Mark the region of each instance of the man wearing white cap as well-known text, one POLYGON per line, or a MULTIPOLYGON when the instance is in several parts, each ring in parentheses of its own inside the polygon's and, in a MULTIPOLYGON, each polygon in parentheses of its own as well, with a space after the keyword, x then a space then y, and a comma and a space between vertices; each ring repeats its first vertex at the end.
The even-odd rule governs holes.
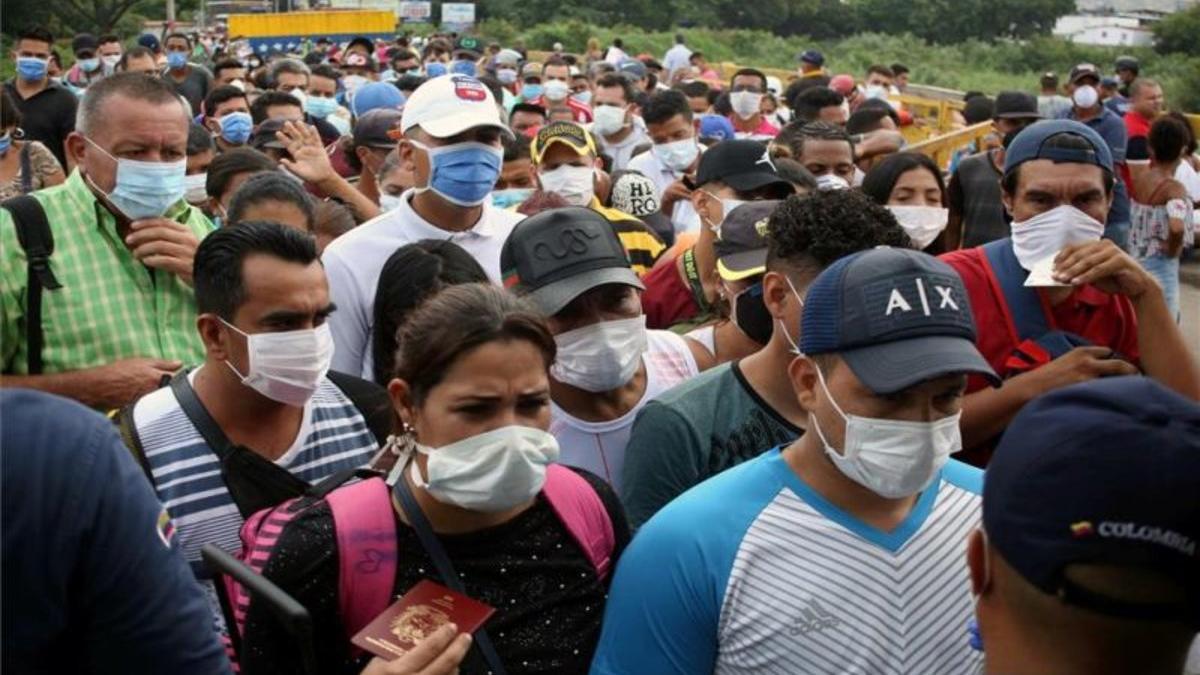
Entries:
POLYGON ((451 240, 476 258, 493 282, 499 282, 499 259, 501 247, 521 215, 491 207, 490 194, 501 170, 503 158, 501 135, 510 133, 500 120, 498 108, 489 89, 472 76, 453 74, 431 79, 416 89, 405 105, 400 127, 403 135, 398 148, 402 169, 413 174, 415 186, 401 195, 401 205, 342 236, 326 249, 323 259, 337 311, 329 319, 336 347, 332 369, 353 374, 372 373, 370 342, 374 299, 380 270, 389 255, 401 246, 425 239, 451 240))

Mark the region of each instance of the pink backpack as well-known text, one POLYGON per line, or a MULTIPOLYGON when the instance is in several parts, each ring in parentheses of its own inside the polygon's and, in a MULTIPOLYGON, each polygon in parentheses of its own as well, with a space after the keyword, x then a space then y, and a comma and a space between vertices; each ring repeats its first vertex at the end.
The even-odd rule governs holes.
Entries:
MULTIPOLYGON (((396 530, 389 486, 382 477, 373 477, 331 491, 324 498, 332 511, 339 555, 339 600, 341 617, 349 639, 391 604, 398 556, 396 530)), ((606 579, 611 570, 615 539, 612 522, 600 497, 587 481, 569 468, 557 464, 548 466, 542 493, 592 564, 599 579, 606 579)), ((240 533, 243 548, 240 559, 260 575, 285 526, 299 515, 322 500, 301 496, 255 514, 244 523, 240 533)), ((225 577, 236 625, 229 630, 243 634, 250 597, 246 589, 229 577, 225 577)))

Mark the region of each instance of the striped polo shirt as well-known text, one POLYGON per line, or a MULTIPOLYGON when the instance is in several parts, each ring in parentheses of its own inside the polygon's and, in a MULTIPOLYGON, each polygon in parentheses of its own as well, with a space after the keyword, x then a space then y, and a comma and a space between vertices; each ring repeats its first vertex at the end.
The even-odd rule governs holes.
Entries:
MULTIPOLYGON (((140 399, 134 409, 133 420, 153 476, 156 492, 175 522, 180 546, 194 571, 201 571, 200 547, 210 542, 235 555, 241 548, 239 534, 243 519, 222 479, 219 459, 184 413, 171 389, 164 387, 140 399)), ((363 416, 345 394, 328 379, 324 379, 304 410, 303 420, 295 441, 275 462, 310 484, 337 472, 365 465, 377 448, 377 443, 363 416)), ((197 369, 188 375, 193 383, 197 369)))
POLYGON ((690 489, 647 522, 621 558, 610 593, 602 636, 591 671, 596 674, 655 673, 785 674, 804 673, 971 673, 981 666, 981 655, 969 648, 967 627, 974 610, 963 552, 968 535, 980 523, 982 472, 952 459, 931 486, 920 495, 908 517, 890 533, 877 530, 825 500, 794 474, 777 448, 690 489))

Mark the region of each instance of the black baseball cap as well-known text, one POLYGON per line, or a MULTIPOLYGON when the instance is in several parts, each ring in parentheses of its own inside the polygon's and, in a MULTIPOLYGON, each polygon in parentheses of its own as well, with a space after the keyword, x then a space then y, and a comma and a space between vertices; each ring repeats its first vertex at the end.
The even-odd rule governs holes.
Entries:
POLYGON ((483 45, 477 37, 464 35, 459 37, 454 45, 453 51, 454 55, 465 53, 477 58, 482 55, 483 45))
POLYGON ((713 181, 720 181, 738 191, 749 191, 777 183, 790 186, 788 182, 780 176, 764 144, 753 140, 730 140, 717 143, 701 154, 695 185, 702 186, 713 181))
POLYGON ((1106 615, 1138 620, 1174 620, 1200 627, 1200 406, 1147 377, 1133 376, 1097 379, 1044 394, 1024 406, 1008 427, 986 469, 983 491, 983 523, 989 543, 1017 573, 1042 592, 1056 596, 1066 603, 1106 615), (1182 592, 1159 602, 1133 602, 1106 588, 1094 588, 1068 572, 1075 564, 1099 565, 1153 573, 1182 592))
POLYGON ((1041 119, 1036 98, 1029 93, 1017 91, 1005 91, 999 93, 994 101, 993 118, 1000 119, 1041 119))
POLYGON ((1074 85, 1077 81, 1086 77, 1094 77, 1098 84, 1101 78, 1100 73, 1096 66, 1090 63, 1079 63, 1070 70, 1068 82, 1074 85))
POLYGON ((249 146, 256 150, 261 150, 265 148, 280 149, 286 149, 286 144, 282 141, 280 141, 276 135, 278 132, 282 131, 286 120, 278 119, 268 119, 259 124, 254 130, 249 140, 249 146))
POLYGON ((390 149, 397 147, 396 131, 400 129, 402 112, 398 110, 381 108, 369 111, 356 120, 353 131, 353 145, 390 149))
POLYGON ((824 65, 825 59, 822 53, 814 49, 810 49, 801 53, 798 57, 798 61, 820 67, 824 65))
POLYGON ((606 284, 621 284, 643 289, 643 284, 631 268, 627 254, 610 222, 605 217, 590 209, 581 207, 566 207, 540 212, 518 223, 502 247, 500 261, 504 287, 528 298, 544 315, 553 316, 585 291, 606 284))
POLYGON ((891 394, 936 377, 961 373, 982 374, 998 387, 1001 381, 975 346, 976 330, 967 293, 958 273, 946 263, 922 252, 888 247, 880 247, 843 257, 822 272, 808 288, 801 320, 800 352, 807 355, 837 353, 866 387, 878 394, 891 394))
POLYGON ((99 43, 98 39, 95 35, 88 33, 82 33, 75 36, 72 42, 72 52, 76 54, 83 52, 94 52, 98 49, 99 43))
POLYGON ((723 279, 730 281, 740 280, 765 272, 767 253, 766 233, 770 216, 781 202, 777 200, 749 201, 738 206, 724 216, 718 239, 714 243, 718 272, 723 279))

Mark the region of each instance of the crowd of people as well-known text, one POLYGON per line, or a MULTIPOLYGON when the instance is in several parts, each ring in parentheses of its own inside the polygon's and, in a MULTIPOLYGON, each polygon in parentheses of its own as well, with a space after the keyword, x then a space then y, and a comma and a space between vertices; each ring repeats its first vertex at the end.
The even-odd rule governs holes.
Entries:
POLYGON ((790 82, 744 67, 723 79, 681 34, 661 59, 592 40, 578 56, 558 45, 543 58, 469 34, 306 42, 294 49, 259 48, 220 33, 74 36, 66 70, 52 33, 33 26, 14 41, 15 78, 0 92, 0 435, 3 451, 3 666, 13 672, 472 673, 1200 673, 1200 367, 1180 328, 1179 260, 1195 245, 1200 199, 1196 133, 1130 57, 1118 59, 1110 77, 1088 62, 1041 77, 1040 92, 968 93, 958 126, 991 122, 991 132, 945 167, 905 147, 907 66, 874 64, 860 76, 838 72, 817 49, 802 51, 790 82), (433 580, 496 610, 478 631, 458 633, 453 618, 391 626, 417 647, 391 661, 365 652, 354 637, 421 580, 433 580))

